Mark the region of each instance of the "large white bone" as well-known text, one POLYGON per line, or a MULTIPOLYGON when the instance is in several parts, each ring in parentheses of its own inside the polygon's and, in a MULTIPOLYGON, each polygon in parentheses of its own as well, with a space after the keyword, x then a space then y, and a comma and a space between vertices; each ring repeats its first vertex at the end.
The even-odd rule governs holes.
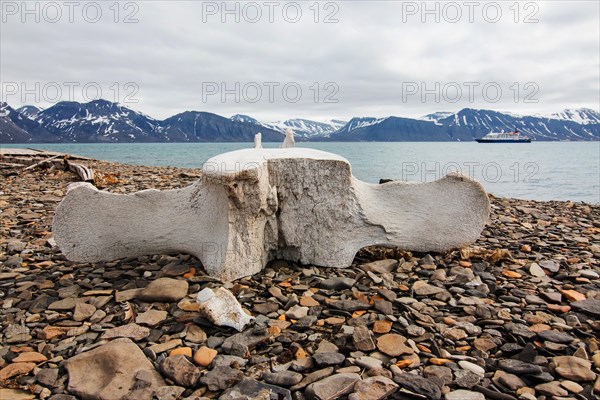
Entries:
POLYGON ((279 258, 327 267, 350 267, 357 250, 369 245, 398 246, 406 250, 443 252, 476 241, 489 217, 489 200, 480 184, 464 176, 450 175, 431 183, 391 182, 379 185, 365 183, 352 176, 349 162, 338 155, 306 148, 265 149, 260 147, 226 153, 212 158, 204 164, 202 178, 187 188, 166 191, 146 190, 125 196, 97 190, 92 184, 81 183, 71 187, 57 209, 53 227, 56 242, 68 259, 78 262, 108 261, 126 257, 172 252, 186 252, 199 257, 209 274, 227 281, 259 272, 270 260, 279 258))

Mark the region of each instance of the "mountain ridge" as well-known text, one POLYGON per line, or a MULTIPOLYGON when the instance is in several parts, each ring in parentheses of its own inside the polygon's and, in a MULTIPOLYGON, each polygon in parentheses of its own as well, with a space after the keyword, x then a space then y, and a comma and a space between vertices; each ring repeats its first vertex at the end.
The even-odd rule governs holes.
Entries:
POLYGON ((33 106, 24 106, 15 110, 6 103, 0 103, 0 143, 78 142, 83 143, 190 142, 251 142, 257 132, 261 132, 264 142, 278 142, 283 140, 285 129, 293 129, 297 140, 304 141, 471 141, 490 132, 509 131, 517 129, 536 140, 551 141, 563 140, 584 141, 596 141, 600 139, 600 113, 590 108, 568 109, 547 116, 535 115, 520 115, 490 110, 466 108, 456 112, 436 112, 417 118, 390 116, 381 118, 367 117, 353 117, 349 121, 335 120, 324 122, 295 118, 274 122, 262 122, 248 115, 236 114, 229 118, 205 111, 186 111, 161 120, 156 119, 120 104, 100 99, 86 103, 60 102, 43 110, 33 106))

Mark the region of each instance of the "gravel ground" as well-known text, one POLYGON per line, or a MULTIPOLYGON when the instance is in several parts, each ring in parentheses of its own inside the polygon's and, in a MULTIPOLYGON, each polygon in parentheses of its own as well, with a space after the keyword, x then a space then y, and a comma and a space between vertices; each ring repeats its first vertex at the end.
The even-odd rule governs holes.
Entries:
MULTIPOLYGON (((374 247, 362 249, 349 269, 327 269, 280 260, 269 264, 261 273, 225 285, 206 275, 199 260, 184 254, 154 255, 96 264, 78 264, 67 261, 53 244, 51 226, 54 210, 76 175, 56 168, 26 170, 0 169, 0 329, 0 399, 9 399, 231 399, 507 399, 593 399, 600 395, 600 206, 580 203, 527 201, 492 197, 492 219, 475 245, 445 254, 424 254, 374 247), (256 320, 242 332, 212 324, 200 312, 194 296, 203 288, 227 288, 256 320)), ((96 185, 114 193, 127 193, 150 188, 166 189, 186 186, 199 177, 198 170, 157 167, 140 167, 96 161, 86 163, 96 171, 96 185)))

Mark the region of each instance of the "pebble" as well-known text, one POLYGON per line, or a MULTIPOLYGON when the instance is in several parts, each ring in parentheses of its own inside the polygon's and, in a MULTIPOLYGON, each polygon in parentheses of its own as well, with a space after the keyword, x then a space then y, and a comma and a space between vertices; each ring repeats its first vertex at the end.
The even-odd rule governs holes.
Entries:
POLYGON ((421 296, 429 296, 434 295, 440 293, 444 291, 444 289, 439 287, 435 286, 429 284, 425 281, 418 280, 413 284, 412 289, 415 294, 421 296))
POLYGON ((23 362, 28 363, 41 363, 47 361, 48 359, 46 356, 40 353, 32 351, 33 352, 25 352, 20 354, 15 358, 11 361, 14 363, 19 363, 23 362))
POLYGON ((337 398, 343 395, 351 393, 353 390, 355 383, 361 379, 360 375, 353 373, 343 373, 332 375, 314 383, 312 383, 306 388, 305 393, 308 400, 315 399, 324 400, 337 398))
POLYGON ((274 373, 270 372, 264 372, 263 377, 264 381, 270 384, 276 385, 278 386, 289 387, 299 383, 303 379, 303 375, 299 373, 291 371, 282 371, 274 373))
POLYGON ((415 375, 407 373, 403 373, 393 377, 394 382, 398 383, 401 388, 404 388, 410 391, 424 396, 431 400, 439 400, 441 397, 441 392, 439 387, 431 381, 418 375, 415 375))
POLYGON ((353 389, 353 393, 349 395, 349 400, 376 400, 385 399, 396 391, 399 385, 389 378, 382 376, 374 376, 355 382, 353 389))
POLYGON ((196 364, 203 367, 208 367, 213 361, 219 352, 213 349, 203 346, 198 349, 194 355, 193 359, 196 364))
POLYGON ((529 268, 529 271, 532 276, 537 277, 542 277, 546 276, 546 274, 543 268, 539 265, 536 263, 532 263, 529 268))
POLYGON ((177 385, 185 387, 195 387, 201 376, 200 370, 196 367, 187 359, 185 355, 176 355, 174 356, 165 358, 160 365, 161 372, 167 377, 176 383, 177 385))
POLYGON ((410 347, 406 345, 406 338, 400 335, 391 333, 379 337, 377 340, 377 348, 382 352, 390 356, 395 357, 399 356, 403 354, 411 354, 415 351, 410 347))
POLYGON ((321 353, 315 353, 313 356, 315 363, 320 367, 336 365, 343 363, 345 359, 345 355, 335 352, 325 352, 321 353))
POLYGON ((90 304, 84 303, 79 303, 75 305, 73 316, 73 321, 83 321, 87 320, 93 316, 96 311, 96 307, 90 304))
POLYGON ((481 377, 483 377, 485 373, 485 369, 478 365, 468 361, 462 360, 458 362, 458 363, 461 368, 468 371, 472 372, 477 375, 481 377))
POLYGON ((30 362, 19 362, 10 364, 4 367, 0 371, 0 382, 5 381, 11 378, 16 376, 25 375, 32 371, 36 367, 36 363, 30 362))
POLYGON ((328 290, 342 290, 350 288, 354 285, 355 281, 353 279, 344 277, 338 277, 334 278, 323 279, 320 283, 320 288, 328 290))
POLYGON ((547 382, 549 383, 544 383, 536 385, 535 388, 536 392, 542 395, 549 396, 553 396, 562 397, 568 395, 568 391, 561 387, 560 382, 547 382))
POLYGON ((539 332, 538 335, 541 339, 549 341, 556 343, 571 343, 575 338, 569 334, 555 330, 547 330, 539 332))
POLYGON ((552 359, 552 364, 556 372, 561 376, 570 380, 578 382, 583 381, 591 381, 596 378, 596 374, 592 371, 590 362, 582 358, 571 356, 557 356, 552 359))
POLYGON ((447 400, 485 400, 485 396, 482 393, 473 391, 463 390, 454 390, 456 391, 451 391, 445 394, 444 397, 447 400))
POLYGON ((600 299, 587 299, 585 300, 577 301, 570 303, 571 307, 574 309, 594 317, 600 317, 600 299))
POLYGON ((285 312, 285 316, 288 318, 297 320, 307 316, 308 314, 309 309, 310 308, 297 305, 295 305, 285 312))
POLYGON ((561 386, 568 390, 569 391, 576 394, 581 393, 584 389, 584 387, 577 383, 572 381, 566 380, 564 380, 560 382, 561 386))
POLYGON ((168 312, 161 310, 149 310, 145 312, 137 315, 135 322, 140 325, 153 326, 157 325, 163 321, 168 318, 168 312))
POLYGON ((187 357, 192 357, 192 349, 189 347, 181 347, 173 349, 169 353, 169 357, 175 356, 178 355, 183 355, 187 357))
POLYGON ((219 398, 221 400, 232 400, 249 399, 262 400, 267 398, 269 399, 288 400, 292 400, 290 390, 279 387, 263 383, 254 379, 248 378, 244 378, 234 386, 225 390, 219 398), (268 397, 256 397, 260 393, 264 393, 268 397))
POLYGON ((129 338, 135 340, 140 340, 145 338, 149 336, 150 332, 149 328, 138 325, 134 323, 112 328, 106 331, 102 336, 103 339, 124 338, 129 338))
POLYGON ((375 350, 376 347, 370 330, 365 326, 358 326, 354 328, 353 336, 353 340, 354 344, 358 350, 363 351, 370 351, 375 350))

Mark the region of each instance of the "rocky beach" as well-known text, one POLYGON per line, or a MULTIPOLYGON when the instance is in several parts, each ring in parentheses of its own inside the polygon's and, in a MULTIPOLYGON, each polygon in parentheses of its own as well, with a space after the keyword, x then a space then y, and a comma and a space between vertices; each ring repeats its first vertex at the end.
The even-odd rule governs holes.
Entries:
MULTIPOLYGON (((55 245, 51 230, 54 212, 69 184, 80 179, 57 162, 26 170, 12 159, 0 168, 0 325, 0 399, 160 399, 261 399, 350 399, 445 399, 449 400, 510 399, 595 399, 600 393, 600 206, 570 202, 543 202, 491 197, 492 217, 476 244, 444 254, 425 254, 380 247, 363 248, 349 269, 328 269, 281 260, 270 263, 261 273, 224 284, 206 274, 200 261, 186 254, 152 255, 104 263, 80 264, 68 261, 55 245), (226 287, 255 320, 242 331, 214 325, 200 311, 195 297, 202 289, 226 287)), ((96 186, 114 193, 130 193, 145 189, 184 188, 200 177, 199 170, 164 167, 142 167, 86 159, 82 163, 94 170, 96 186)))

